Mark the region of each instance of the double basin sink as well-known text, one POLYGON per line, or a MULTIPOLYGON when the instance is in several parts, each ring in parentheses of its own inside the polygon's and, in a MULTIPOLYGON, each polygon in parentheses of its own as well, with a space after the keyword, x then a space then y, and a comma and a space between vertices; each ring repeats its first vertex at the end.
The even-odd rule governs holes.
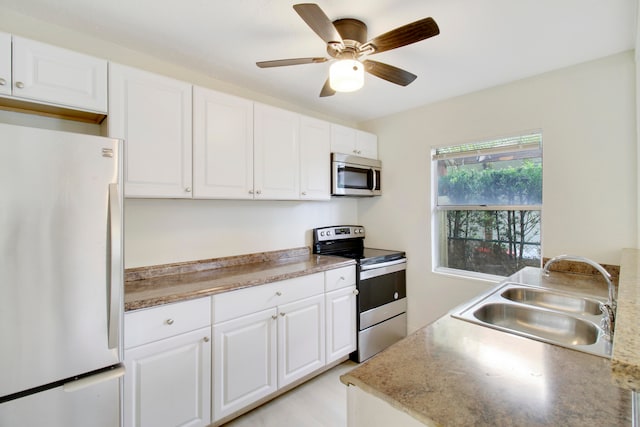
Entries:
POLYGON ((612 343, 605 334, 600 325, 603 316, 599 305, 607 300, 594 297, 568 293, 511 282, 507 282, 489 294, 452 313, 453 317, 491 328, 599 356, 611 358, 612 343))

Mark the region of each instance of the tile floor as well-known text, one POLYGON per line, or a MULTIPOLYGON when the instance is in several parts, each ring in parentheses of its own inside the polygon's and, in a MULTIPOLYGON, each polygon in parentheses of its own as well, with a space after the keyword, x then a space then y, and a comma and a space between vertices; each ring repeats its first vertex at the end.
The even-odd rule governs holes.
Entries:
POLYGON ((346 427, 346 386, 338 380, 341 375, 354 368, 357 364, 351 361, 347 361, 269 402, 227 423, 224 427, 285 427, 289 426, 304 427, 346 427))

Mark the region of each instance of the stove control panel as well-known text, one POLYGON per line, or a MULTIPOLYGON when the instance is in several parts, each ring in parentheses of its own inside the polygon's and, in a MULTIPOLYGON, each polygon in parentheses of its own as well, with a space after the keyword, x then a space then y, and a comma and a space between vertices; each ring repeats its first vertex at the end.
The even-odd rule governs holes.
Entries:
POLYGON ((317 228, 313 230, 313 236, 314 242, 345 239, 361 238, 365 238, 365 230, 363 226, 357 226, 350 225, 346 226, 336 226, 317 228))

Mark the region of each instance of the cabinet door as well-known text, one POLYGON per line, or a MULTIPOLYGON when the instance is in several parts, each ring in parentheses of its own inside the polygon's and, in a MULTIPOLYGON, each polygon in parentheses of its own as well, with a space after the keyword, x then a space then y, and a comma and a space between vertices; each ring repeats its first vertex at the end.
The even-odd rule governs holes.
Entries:
POLYGON ((11 34, 0 32, 0 94, 5 95, 10 95, 12 83, 11 74, 11 34))
POLYGON ((299 148, 298 144, 299 132, 299 116, 295 113, 266 105, 255 103, 254 109, 254 179, 255 197, 259 199, 279 199, 283 200, 299 198, 299 148))
POLYGON ((110 137, 125 139, 124 175, 125 183, 125 197, 150 197, 191 198, 192 126, 192 100, 190 84, 132 68, 112 63, 110 67, 109 106, 108 131, 110 137))
POLYGON ((327 354, 326 359, 326 363, 330 363, 356 350, 356 287, 352 286, 329 292, 325 295, 326 301, 326 316, 327 320, 326 337, 327 354))
POLYGON ((211 420, 211 357, 210 326, 170 338, 126 350, 125 354, 124 423, 126 427, 141 426, 159 427, 188 426, 207 426, 211 420))
POLYGON ((356 141, 356 134, 355 129, 335 124, 331 124, 331 152, 335 152, 353 155, 358 155, 355 149, 356 141))
POLYGON ((194 197, 199 198, 253 199, 253 101, 194 86, 193 163, 194 197))
POLYGON ((213 325, 214 346, 213 363, 213 421, 217 421, 270 394, 277 390, 276 354, 277 350, 276 308, 255 313, 225 322, 213 325))
POLYGON ((324 294, 283 305, 278 307, 278 387, 282 387, 309 374, 325 365, 325 319, 324 294))
POLYGON ((13 64, 13 95, 17 97, 42 101, 103 113, 107 113, 107 61, 86 55, 19 37, 13 36, 12 54, 13 64))
POLYGON ((300 198, 307 200, 326 200, 330 199, 330 143, 331 138, 330 129, 330 124, 327 122, 307 117, 300 117, 300 166, 301 170, 300 179, 300 198))
POLYGON ((356 133, 356 150, 359 156, 375 159, 379 158, 378 157, 377 140, 377 136, 374 134, 358 130, 356 133))

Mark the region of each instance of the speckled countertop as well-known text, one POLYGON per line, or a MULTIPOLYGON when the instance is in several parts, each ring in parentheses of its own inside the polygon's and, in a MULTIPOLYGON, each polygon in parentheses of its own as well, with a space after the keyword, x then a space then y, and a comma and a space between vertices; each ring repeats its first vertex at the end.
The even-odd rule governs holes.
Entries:
POLYGON ((297 277, 355 264, 354 260, 340 257, 313 255, 308 247, 285 250, 172 264, 126 269, 125 274, 125 311, 138 309, 205 296, 297 277))
POLYGON ((620 276, 618 290, 615 337, 612 358, 612 370, 616 383, 621 386, 636 391, 640 391, 640 249, 624 249, 622 255, 620 276))
MULTIPOLYGON (((614 385, 610 360, 483 327, 445 315, 435 322, 422 328, 341 377, 343 383, 352 384, 377 397, 426 424, 448 426, 619 426, 631 424, 631 393, 614 385)), ((548 277, 543 277, 537 268, 527 268, 512 277, 513 281, 565 290, 578 290, 596 296, 607 296, 606 284, 599 277, 554 272, 548 277)))

